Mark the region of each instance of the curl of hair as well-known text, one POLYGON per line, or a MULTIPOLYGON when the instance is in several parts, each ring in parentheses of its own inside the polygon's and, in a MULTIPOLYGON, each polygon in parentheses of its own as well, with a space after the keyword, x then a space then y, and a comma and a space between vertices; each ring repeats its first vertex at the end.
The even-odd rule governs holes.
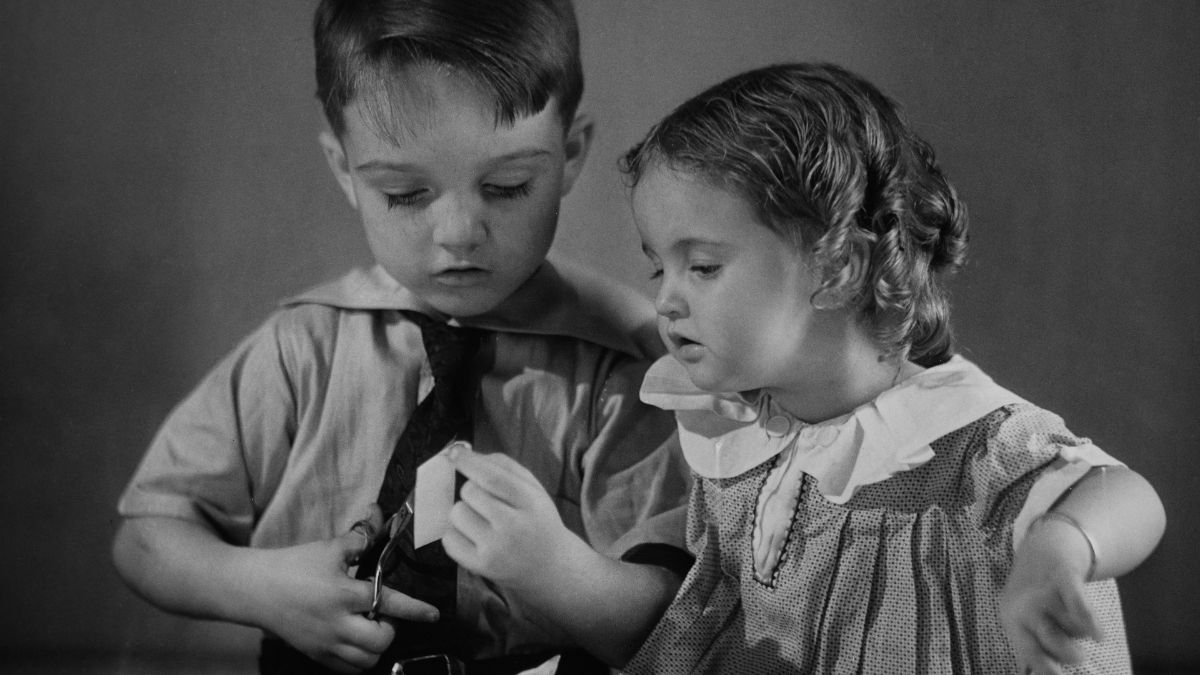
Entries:
MULTIPOLYGON (((510 124, 519 117, 540 112, 553 97, 565 128, 571 123, 584 89, 576 19, 570 0, 505 0, 499 3, 464 0, 322 0, 314 14, 313 27, 317 97, 334 132, 340 136, 345 130, 344 110, 357 96, 369 90, 386 98, 388 87, 406 67, 425 65, 441 66, 469 79, 494 101, 496 122, 510 124)), ((387 113, 381 105, 368 111, 379 123, 387 113)))
POLYGON ((620 164, 631 190, 652 164, 693 174, 740 195, 756 209, 762 223, 800 250, 810 252, 822 272, 822 287, 857 311, 881 346, 925 367, 942 363, 953 355, 953 337, 949 319, 949 300, 940 278, 964 264, 967 241, 967 212, 938 165, 931 147, 906 126, 895 103, 863 78, 832 64, 795 63, 769 66, 734 76, 689 99, 658 123, 623 158, 620 164))

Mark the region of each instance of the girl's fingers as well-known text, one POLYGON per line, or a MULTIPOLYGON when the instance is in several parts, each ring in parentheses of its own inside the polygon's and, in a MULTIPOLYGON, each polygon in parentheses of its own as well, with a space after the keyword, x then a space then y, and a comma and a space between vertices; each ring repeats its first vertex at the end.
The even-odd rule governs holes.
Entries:
POLYGON ((1055 662, 1056 669, 1058 663, 1073 663, 1079 661, 1083 655, 1080 648, 1064 630, 1050 616, 1045 616, 1036 624, 1035 635, 1042 650, 1055 662))
POLYGON ((1103 630, 1082 592, 1067 592, 1062 595, 1062 611, 1054 617, 1069 635, 1076 638, 1086 638, 1098 641, 1103 640, 1103 630))

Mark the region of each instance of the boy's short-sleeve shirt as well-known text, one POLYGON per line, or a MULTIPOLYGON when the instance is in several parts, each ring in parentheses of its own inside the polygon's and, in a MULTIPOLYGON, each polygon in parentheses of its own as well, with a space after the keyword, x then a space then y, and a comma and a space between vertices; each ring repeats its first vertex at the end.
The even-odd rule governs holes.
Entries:
MULTIPOLYGON (((279 548, 345 534, 376 499, 388 460, 410 415, 433 384, 419 329, 398 310, 425 310, 420 300, 378 268, 357 271, 292 299, 224 359, 167 418, 121 498, 117 509, 124 517, 167 516, 204 522, 231 544, 279 548)), ((566 526, 611 557, 669 546, 682 551, 689 472, 678 448, 672 414, 641 403, 637 394, 649 362, 661 349, 646 300, 597 276, 547 263, 526 284, 492 312, 461 323, 489 330, 479 356, 483 361, 475 417, 475 446, 479 451, 508 453, 532 471, 549 491, 566 526)), ((464 570, 459 571, 459 610, 491 644, 482 645, 478 657, 565 643, 566 635, 464 570)))

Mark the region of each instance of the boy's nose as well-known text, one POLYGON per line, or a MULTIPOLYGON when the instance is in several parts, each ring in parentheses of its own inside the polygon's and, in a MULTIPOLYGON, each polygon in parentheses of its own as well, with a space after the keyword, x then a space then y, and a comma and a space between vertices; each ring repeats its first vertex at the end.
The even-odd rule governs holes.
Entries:
POLYGON ((453 250, 471 250, 484 243, 487 237, 487 230, 481 205, 472 203, 468 200, 445 198, 435 214, 435 221, 433 229, 433 240, 436 245, 453 250))

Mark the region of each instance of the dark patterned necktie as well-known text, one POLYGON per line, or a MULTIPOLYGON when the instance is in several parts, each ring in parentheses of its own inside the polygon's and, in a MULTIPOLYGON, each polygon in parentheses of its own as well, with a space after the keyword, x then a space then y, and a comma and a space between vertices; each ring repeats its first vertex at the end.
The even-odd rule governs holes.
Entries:
MULTIPOLYGON (((450 326, 416 312, 404 311, 404 315, 419 326, 434 380, 433 389, 413 412, 397 443, 385 472, 378 500, 385 519, 398 509, 415 485, 417 468, 454 439, 472 441, 474 399, 478 380, 470 366, 485 334, 483 330, 450 326)), ((457 585, 457 566, 446 554, 439 540, 414 551, 411 521, 401 534, 396 549, 386 562, 393 564, 383 575, 385 585, 438 607, 442 617, 437 623, 399 622, 393 649, 401 656, 410 646, 422 653, 449 651, 462 640, 453 627, 457 585)), ((386 536, 359 559, 358 578, 372 575, 386 536)))

